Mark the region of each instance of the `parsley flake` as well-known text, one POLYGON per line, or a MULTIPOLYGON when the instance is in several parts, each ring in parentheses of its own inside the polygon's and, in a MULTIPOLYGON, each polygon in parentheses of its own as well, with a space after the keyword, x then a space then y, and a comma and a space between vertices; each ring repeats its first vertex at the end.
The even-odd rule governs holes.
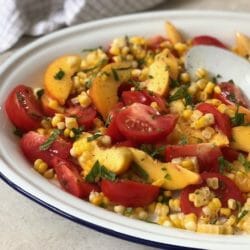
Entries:
POLYGON ((23 136, 23 134, 22 130, 21 130, 17 128, 15 128, 13 132, 16 136, 21 137, 23 136))
POLYGON ((113 76, 113 79, 114 77, 115 81, 119 81, 119 79, 120 79, 118 74, 116 70, 117 69, 111 68, 113 76))
POLYGON ((140 149, 147 153, 149 155, 154 158, 156 158, 160 157, 162 152, 164 152, 165 148, 165 146, 155 147, 154 145, 150 144, 141 144, 140 149))
POLYGON ((245 119, 243 118, 245 118, 245 114, 243 113, 239 113, 239 104, 237 104, 237 108, 235 114, 235 116, 231 118, 231 122, 233 126, 239 126, 244 124, 245 123, 245 119))
POLYGON ((185 98, 185 104, 188 105, 193 105, 193 101, 192 97, 188 92, 188 88, 185 84, 184 86, 179 87, 174 94, 169 97, 169 102, 175 101, 181 99, 185 98))
POLYGON ((73 138, 71 139, 76 140, 80 137, 80 136, 84 130, 84 127, 80 127, 78 128, 72 128, 72 130, 74 134, 73 138))
POLYGON ((65 72, 60 68, 58 72, 54 75, 54 78, 57 80, 62 80, 63 76, 64 78, 65 72))
POLYGON ((238 222, 244 218, 248 213, 250 211, 246 210, 243 210, 243 212, 242 210, 237 218, 237 222, 238 222))
POLYGON ((39 89, 36 93, 38 99, 40 100, 44 93, 44 89, 39 89))
POLYGON ((44 151, 50 148, 50 147, 56 139, 57 139, 61 132, 59 129, 54 129, 52 133, 44 143, 40 145, 39 149, 40 151, 44 151))
POLYGON ((250 161, 249 161, 245 158, 243 154, 239 154, 238 159, 238 160, 243 166, 247 172, 250 171, 250 161))
POLYGON ((140 176, 143 180, 147 181, 149 179, 149 175, 148 174, 142 167, 135 163, 133 163, 132 168, 132 169, 135 173, 139 175, 139 178, 140 176))
POLYGON ((100 132, 96 132, 96 133, 89 137, 87 137, 87 141, 90 142, 95 140, 101 136, 102 136, 102 133, 100 132))
POLYGON ((220 172, 223 173, 226 171, 231 171, 233 167, 233 166, 229 161, 225 160, 223 156, 221 156, 218 158, 219 168, 220 172))

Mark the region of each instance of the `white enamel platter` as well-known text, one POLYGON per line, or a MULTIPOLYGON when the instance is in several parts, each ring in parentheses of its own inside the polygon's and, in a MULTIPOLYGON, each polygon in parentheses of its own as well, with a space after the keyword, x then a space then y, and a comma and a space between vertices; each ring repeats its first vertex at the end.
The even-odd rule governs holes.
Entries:
POLYGON ((94 206, 70 195, 49 182, 31 169, 28 163, 22 155, 18 145, 18 140, 13 134, 13 128, 8 120, 4 111, 3 104, 10 90, 19 83, 24 83, 31 86, 42 86, 43 72, 49 62, 55 58, 64 54, 80 53, 83 48, 91 48, 108 44, 113 38, 126 35, 134 35, 151 36, 164 33, 164 20, 170 20, 187 36, 192 36, 204 34, 214 35, 229 45, 233 43, 235 33, 239 31, 250 35, 250 15, 221 12, 181 11, 175 12, 162 12, 146 13, 119 17, 88 23, 59 31, 38 40, 21 49, 6 61, 0 68, 0 107, 0 128, 0 173, 3 180, 18 191, 47 208, 67 218, 94 229, 111 235, 143 244, 164 248, 173 249, 184 247, 214 249, 220 249, 225 246, 229 249, 250 249, 250 236, 242 235, 227 236, 200 234, 172 228, 168 228, 120 216, 116 214, 94 206))

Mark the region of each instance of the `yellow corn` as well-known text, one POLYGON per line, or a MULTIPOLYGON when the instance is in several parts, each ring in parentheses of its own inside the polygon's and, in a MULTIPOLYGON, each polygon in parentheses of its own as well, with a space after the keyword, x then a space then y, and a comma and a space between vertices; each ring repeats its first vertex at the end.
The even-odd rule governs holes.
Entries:
POLYGON ((215 85, 213 82, 208 82, 205 88, 204 87, 204 92, 208 94, 211 94, 213 92, 215 85))
POLYGON ((195 193, 190 193, 189 196, 189 200, 194 203, 194 206, 197 207, 201 207, 207 205, 213 197, 213 195, 210 191, 208 187, 203 187, 199 189, 197 189, 193 192, 195 193))
POLYGON ((219 225, 205 224, 198 223, 197 228, 197 232, 203 233, 216 234, 232 234, 233 232, 233 228, 230 226, 219 225))
POLYGON ((189 87, 188 89, 188 93, 192 95, 195 95, 198 89, 198 87, 196 83, 192 83, 189 87))
POLYGON ((91 104, 91 100, 87 93, 84 91, 82 91, 80 95, 77 96, 79 102, 82 107, 86 107, 90 105, 91 104))
POLYGON ((42 159, 37 159, 34 163, 34 169, 41 174, 43 174, 48 168, 47 162, 46 164, 42 159))
POLYGON ((202 112, 198 110, 194 110, 192 113, 191 118, 190 116, 191 120, 191 121, 195 121, 202 117, 203 113, 202 112))
POLYGON ((237 203, 235 199, 228 199, 228 203, 227 201, 228 205, 228 208, 234 210, 237 208, 237 203))
POLYGON ((231 209, 227 208, 220 208, 220 215, 222 216, 229 217, 231 214, 231 209))
POLYGON ((197 227, 197 217, 194 213, 190 213, 190 214, 185 215, 184 220, 184 228, 188 230, 195 231, 196 231, 197 227))
POLYGON ((232 226, 236 223, 237 219, 235 215, 231 215, 224 224, 224 225, 228 225, 232 226))
POLYGON ((227 109, 227 106, 224 104, 220 104, 217 108, 221 113, 225 113, 227 109))
POLYGON ((64 135, 65 137, 69 137, 71 130, 67 128, 64 130, 64 135))
POLYGON ((126 208, 125 207, 121 205, 116 205, 118 206, 114 206, 114 212, 121 214, 123 214, 126 208))
POLYGON ((213 114, 208 113, 204 115, 200 118, 192 123, 191 126, 192 127, 196 129, 200 129, 208 126, 213 124, 214 122, 214 118, 213 114))
POLYGON ((179 42, 175 44, 174 45, 174 49, 179 53, 177 54, 182 55, 187 49, 187 45, 185 43, 181 43, 179 42))
POLYGON ((155 210, 155 214, 159 216, 166 216, 169 212, 169 207, 166 205, 158 202, 157 204, 156 202, 155 210))
POLYGON ((217 132, 211 127, 207 127, 203 129, 202 131, 202 135, 205 139, 209 139, 208 140, 212 138, 212 136, 217 132))
POLYGON ((184 228, 184 214, 182 213, 177 213, 173 214, 170 214, 169 217, 174 226, 178 228, 184 228))
POLYGON ((214 88, 214 92, 218 94, 222 93, 221 92, 221 88, 219 86, 215 86, 214 88))
POLYGON ((55 114, 51 121, 51 123, 53 127, 57 127, 57 123, 62 122, 64 119, 64 115, 62 114, 55 114))
POLYGON ((189 109, 185 109, 182 113, 182 117, 186 120, 188 120, 191 116, 193 112, 191 112, 193 111, 189 109))
POLYGON ((196 83, 199 89, 202 90, 205 88, 208 82, 206 79, 199 79, 196 83))
POLYGON ((176 198, 177 199, 170 199, 169 202, 169 207, 172 212, 180 212, 181 208, 180 207, 180 199, 176 198))
POLYGON ((149 213, 154 213, 156 205, 156 203, 155 202, 151 203, 150 205, 148 205, 147 209, 149 213))
POLYGON ((185 72, 186 73, 181 73, 180 78, 180 79, 183 83, 187 83, 190 82, 191 78, 190 80, 190 76, 189 73, 185 72))
POLYGON ((53 178, 55 174, 53 169, 49 169, 47 170, 43 173, 43 176, 48 179, 52 179, 53 178))
POLYGON ((207 178, 206 180, 207 186, 213 189, 214 189, 214 190, 219 188, 219 181, 217 177, 212 177, 214 178, 207 178))
POLYGON ((199 78, 203 78, 207 76, 207 71, 205 69, 201 68, 197 69, 197 71, 195 73, 195 75, 199 78))
POLYGON ((221 104, 221 101, 215 98, 211 99, 209 99, 205 101, 205 102, 213 105, 217 107, 221 104))
POLYGON ((97 193, 99 192, 92 191, 89 196, 89 201, 93 204, 97 206, 101 205, 103 200, 103 196, 102 193, 97 193))

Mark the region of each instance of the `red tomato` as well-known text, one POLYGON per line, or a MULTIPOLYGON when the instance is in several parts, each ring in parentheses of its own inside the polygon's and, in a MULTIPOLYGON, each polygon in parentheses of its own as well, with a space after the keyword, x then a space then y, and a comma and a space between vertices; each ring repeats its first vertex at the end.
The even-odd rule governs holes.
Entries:
POLYGON ((124 91, 122 94, 122 100, 126 106, 130 105, 134 103, 141 103, 146 105, 150 105, 152 101, 151 98, 151 96, 145 91, 124 91))
POLYGON ((175 126, 178 118, 176 115, 161 115, 152 108, 143 104, 135 103, 123 109, 119 112, 116 119, 116 123, 119 130, 125 137, 129 140, 135 141, 139 143, 150 143, 155 142, 161 139, 171 133, 175 126))
POLYGON ((163 37, 159 35, 157 36, 156 36, 149 38, 147 42, 148 44, 148 48, 154 51, 160 48, 160 44, 164 41, 166 41, 166 38, 163 37))
POLYGON ((154 201, 158 196, 159 194, 160 188, 149 184, 143 184, 141 183, 128 180, 113 182, 106 180, 102 180, 101 185, 101 189, 105 196, 107 196, 109 200, 117 204, 120 204, 127 207, 143 207, 148 205, 154 201))
POLYGON ((229 138, 231 138, 232 132, 230 120, 228 116, 218 111, 217 108, 210 104, 206 103, 201 103, 195 108, 200 111, 204 114, 205 113, 210 113, 214 115, 215 123, 218 129, 223 133, 229 138))
POLYGON ((220 148, 211 144, 207 143, 200 143, 202 144, 198 144, 176 145, 170 145, 166 146, 166 161, 168 162, 172 160, 173 158, 184 157, 191 157, 196 156, 198 161, 199 167, 199 172, 209 171, 218 172, 219 172, 219 167, 218 158, 223 155, 222 154, 220 148))
POLYGON ((40 122, 43 116, 42 113, 41 108, 33 92, 32 88, 22 85, 17 85, 19 86, 15 87, 9 95, 5 103, 5 108, 8 116, 14 126, 20 129, 25 132, 31 130, 38 128, 40 126, 40 122))
POLYGON ((51 161, 53 157, 53 156, 57 156, 63 159, 68 159, 70 156, 70 151, 72 144, 60 138, 56 139, 52 144, 47 150, 42 151, 38 148, 47 140, 48 137, 39 134, 33 131, 31 131, 25 134, 24 134, 20 141, 20 145, 23 152, 27 159, 33 163, 36 159, 41 159, 47 163, 49 165, 51 165, 51 161))
POLYGON ((123 103, 120 102, 115 105, 115 106, 109 113, 108 117, 109 121, 110 121, 108 126, 106 130, 106 135, 110 136, 113 144, 114 143, 119 142, 125 140, 125 138, 121 133, 117 127, 116 123, 117 115, 120 111, 120 109, 124 107, 123 103))
POLYGON ((227 47, 220 41, 216 38, 211 36, 203 35, 199 36, 197 36, 193 38, 192 43, 193 46, 198 45, 209 45, 219 47, 225 49, 227 49, 227 47))
POLYGON ((234 199, 242 204, 244 203, 244 198, 241 191, 239 189, 233 181, 227 177, 218 173, 208 173, 204 172, 201 176, 203 180, 203 183, 198 185, 192 185, 187 187, 181 191, 180 198, 180 204, 182 212, 186 214, 190 213, 194 213, 198 216, 200 216, 202 212, 201 208, 196 208, 193 204, 193 203, 189 201, 189 193, 193 193, 196 189, 198 189, 207 185, 205 181, 209 178, 217 177, 219 180, 219 188, 215 190, 211 189, 220 200, 222 204, 223 207, 227 207, 227 203, 228 199, 234 199))
POLYGON ((117 93, 118 97, 121 97, 123 92, 126 91, 130 91, 130 89, 135 85, 130 84, 132 83, 125 82, 121 84, 118 89, 117 93))
POLYGON ((239 152, 232 148, 228 147, 222 147, 221 149, 223 157, 228 161, 232 162, 238 159, 239 153, 239 152))
POLYGON ((66 109, 66 114, 70 116, 76 116, 77 120, 79 125, 84 127, 87 130, 91 128, 92 128, 93 124, 97 114, 96 110, 91 106, 84 108, 82 106, 78 105, 74 106, 73 106, 66 109))
POLYGON ((84 182, 79 173, 76 165, 69 161, 66 161, 58 157, 54 157, 52 160, 52 166, 56 172, 57 178, 63 188, 64 189, 71 194, 77 197, 84 198, 88 198, 89 195, 91 191, 99 191, 99 187, 97 185, 84 182))
POLYGON ((224 82, 219 84, 218 85, 222 90, 221 94, 214 93, 214 98, 216 98, 223 102, 223 103, 232 105, 233 104, 239 103, 241 105, 247 108, 249 108, 250 107, 250 103, 248 99, 243 93, 240 88, 233 84, 233 83, 228 82, 224 82))

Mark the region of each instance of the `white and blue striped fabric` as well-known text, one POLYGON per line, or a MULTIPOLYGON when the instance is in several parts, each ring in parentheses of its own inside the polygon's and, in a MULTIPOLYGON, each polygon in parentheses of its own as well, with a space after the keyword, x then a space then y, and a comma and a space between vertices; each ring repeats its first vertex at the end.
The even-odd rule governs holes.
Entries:
POLYGON ((23 35, 39 36, 53 31, 62 27, 69 26, 92 20, 98 19, 106 17, 141 11, 152 7, 162 2, 164 0, 40 0, 0 0, 0 53, 5 51, 12 47, 23 35))

